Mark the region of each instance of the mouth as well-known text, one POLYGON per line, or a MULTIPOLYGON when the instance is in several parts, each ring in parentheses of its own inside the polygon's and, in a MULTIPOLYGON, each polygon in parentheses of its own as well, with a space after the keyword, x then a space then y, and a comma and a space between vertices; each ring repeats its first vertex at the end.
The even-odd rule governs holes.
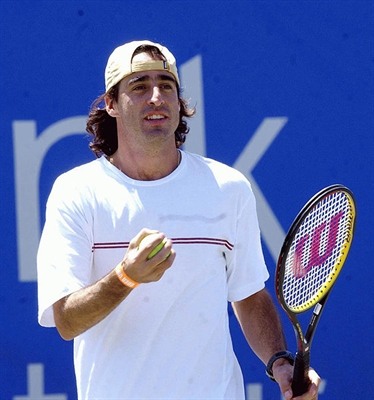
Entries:
POLYGON ((159 114, 153 114, 155 115, 150 115, 145 118, 147 120, 162 120, 167 118, 163 115, 159 114))

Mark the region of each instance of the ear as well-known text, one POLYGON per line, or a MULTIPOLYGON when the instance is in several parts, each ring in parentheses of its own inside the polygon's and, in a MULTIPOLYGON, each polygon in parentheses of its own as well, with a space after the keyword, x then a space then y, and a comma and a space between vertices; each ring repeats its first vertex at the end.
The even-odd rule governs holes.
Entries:
POLYGON ((109 96, 105 96, 104 101, 105 99, 106 110, 108 114, 112 117, 114 117, 118 116, 118 114, 116 106, 117 105, 115 101, 111 98, 109 96))

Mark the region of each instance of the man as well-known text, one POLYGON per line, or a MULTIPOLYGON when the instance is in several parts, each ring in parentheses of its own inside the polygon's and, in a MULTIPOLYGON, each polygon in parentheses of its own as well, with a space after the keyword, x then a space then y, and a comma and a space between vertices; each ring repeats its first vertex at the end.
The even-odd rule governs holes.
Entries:
MULTIPOLYGON (((106 93, 96 103, 90 114, 87 129, 93 136, 90 147, 99 158, 64 174, 57 179, 48 200, 46 219, 38 254, 39 320, 43 326, 55 326, 65 340, 74 339, 74 358, 79 399, 244 399, 244 391, 241 371, 233 351, 228 324, 227 301, 231 302, 249 344, 261 360, 268 365, 268 372, 277 381, 284 396, 291 399, 292 361, 286 345, 278 315, 264 284, 268 276, 262 253, 254 197, 249 183, 238 171, 215 161, 181 151, 188 129, 184 118, 194 115, 180 95, 180 84, 174 56, 163 46, 147 41, 128 43, 116 49, 109 58, 106 70, 106 93), (150 259, 148 254, 165 239, 169 237, 160 251, 150 259), (140 245, 145 236, 151 238, 148 245, 140 245), (101 100, 105 101, 105 109, 95 108, 101 100)), ((312 383, 308 392, 299 399, 316 399, 319 376, 310 370, 312 383)))

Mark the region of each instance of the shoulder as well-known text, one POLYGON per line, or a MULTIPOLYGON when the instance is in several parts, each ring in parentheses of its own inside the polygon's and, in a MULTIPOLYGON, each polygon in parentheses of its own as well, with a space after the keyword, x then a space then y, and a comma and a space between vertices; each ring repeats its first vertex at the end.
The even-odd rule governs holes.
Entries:
POLYGON ((54 186, 68 187, 71 188, 75 186, 84 186, 89 185, 97 179, 103 172, 104 167, 102 158, 86 163, 76 167, 64 173, 57 177, 55 181, 54 186))
POLYGON ((250 190, 251 186, 248 180, 243 173, 232 167, 214 159, 187 152, 182 153, 186 156, 189 169, 193 171, 201 177, 205 176, 203 175, 209 176, 221 185, 236 185, 246 187, 250 190))
POLYGON ((54 202, 61 203, 67 201, 76 200, 81 197, 89 198, 93 187, 101 181, 100 177, 103 173, 103 164, 101 159, 97 159, 87 163, 76 167, 58 176, 54 182, 51 192, 49 196, 48 203, 54 202))

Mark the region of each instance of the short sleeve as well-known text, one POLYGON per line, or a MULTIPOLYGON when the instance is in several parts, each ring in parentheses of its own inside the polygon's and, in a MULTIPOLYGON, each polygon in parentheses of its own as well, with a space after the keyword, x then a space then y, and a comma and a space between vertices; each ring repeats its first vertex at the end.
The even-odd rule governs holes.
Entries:
POLYGON ((47 202, 46 213, 46 220, 39 246, 37 258, 38 284, 38 321, 43 326, 55 326, 53 315, 52 306, 59 299, 89 284, 92 258, 92 232, 88 229, 90 216, 89 208, 83 202, 83 197, 74 182, 69 179, 69 175, 65 174, 57 178, 47 202))
POLYGON ((257 215, 255 198, 252 189, 248 183, 248 190, 245 191, 244 200, 240 203, 244 204, 238 210, 236 222, 236 238, 234 248, 227 260, 228 292, 228 300, 232 302, 241 300, 263 289, 266 281, 269 277, 262 250, 260 230, 257 215))

